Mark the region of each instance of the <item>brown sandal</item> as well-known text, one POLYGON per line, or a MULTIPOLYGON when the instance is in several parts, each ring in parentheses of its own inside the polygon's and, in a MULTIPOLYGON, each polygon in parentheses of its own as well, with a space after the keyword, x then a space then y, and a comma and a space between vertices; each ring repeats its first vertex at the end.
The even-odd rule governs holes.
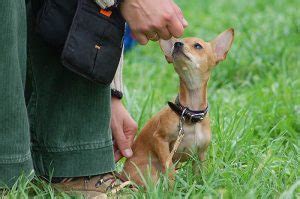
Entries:
POLYGON ((107 194, 115 194, 124 188, 130 185, 131 189, 135 190, 133 183, 125 179, 123 179, 121 175, 115 172, 110 173, 87 177, 65 178, 53 178, 51 181, 54 187, 60 190, 71 193, 78 193, 83 195, 88 198, 107 198, 107 194))

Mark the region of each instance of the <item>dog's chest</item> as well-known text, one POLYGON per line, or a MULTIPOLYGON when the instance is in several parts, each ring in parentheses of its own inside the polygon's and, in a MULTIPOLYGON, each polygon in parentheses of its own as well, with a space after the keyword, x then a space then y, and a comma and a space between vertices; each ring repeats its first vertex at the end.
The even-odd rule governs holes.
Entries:
POLYGON ((202 125, 198 123, 194 125, 185 125, 184 128, 184 132, 185 134, 183 139, 177 151, 179 152, 188 151, 196 149, 204 149, 207 145, 210 140, 209 132, 206 132, 202 125))

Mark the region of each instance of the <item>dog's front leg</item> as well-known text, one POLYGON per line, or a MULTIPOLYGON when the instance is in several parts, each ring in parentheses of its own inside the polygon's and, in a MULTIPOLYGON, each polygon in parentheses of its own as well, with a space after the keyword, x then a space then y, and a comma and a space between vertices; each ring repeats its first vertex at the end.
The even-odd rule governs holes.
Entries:
POLYGON ((153 137, 155 138, 153 145, 154 143, 154 148, 155 152, 158 157, 159 160, 162 165, 162 171, 164 172, 168 171, 169 178, 172 182, 175 178, 175 167, 174 169, 172 161, 169 166, 168 164, 167 166, 167 160, 170 154, 169 142, 165 139, 159 134, 157 134, 153 137), (167 169, 171 168, 170 169, 170 170, 167 169))
POLYGON ((155 151, 162 165, 162 170, 164 173, 167 172, 169 179, 169 183, 170 187, 172 187, 174 186, 175 178, 175 169, 173 165, 172 160, 167 166, 167 160, 170 154, 169 143, 159 136, 155 138, 155 151))
POLYGON ((157 155, 159 160, 162 165, 163 171, 165 171, 170 165, 166 165, 168 157, 170 154, 169 143, 165 140, 159 135, 157 135, 154 137, 155 139, 153 143, 154 145, 154 150, 156 154, 157 155))

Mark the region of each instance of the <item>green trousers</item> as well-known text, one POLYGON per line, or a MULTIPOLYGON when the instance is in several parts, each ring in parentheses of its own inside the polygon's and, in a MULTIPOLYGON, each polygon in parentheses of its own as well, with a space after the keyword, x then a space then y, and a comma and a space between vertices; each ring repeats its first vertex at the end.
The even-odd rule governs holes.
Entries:
POLYGON ((111 171, 115 169, 111 133, 109 124, 110 120, 110 87, 93 83, 69 71, 61 65, 59 52, 46 45, 39 36, 34 34, 31 27, 27 25, 25 0, 0 0, 0 7, 0 138, 0 186, 11 186, 21 173, 27 175, 33 171, 38 175, 51 175, 55 177, 69 177, 95 175, 111 171))

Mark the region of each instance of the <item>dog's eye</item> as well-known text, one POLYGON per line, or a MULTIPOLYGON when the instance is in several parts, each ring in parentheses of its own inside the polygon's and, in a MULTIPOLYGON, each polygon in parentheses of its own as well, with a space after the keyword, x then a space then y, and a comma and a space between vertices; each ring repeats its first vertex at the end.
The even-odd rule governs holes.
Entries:
POLYGON ((195 42, 194 47, 197 49, 201 49, 204 48, 200 45, 202 44, 196 43, 195 42))

